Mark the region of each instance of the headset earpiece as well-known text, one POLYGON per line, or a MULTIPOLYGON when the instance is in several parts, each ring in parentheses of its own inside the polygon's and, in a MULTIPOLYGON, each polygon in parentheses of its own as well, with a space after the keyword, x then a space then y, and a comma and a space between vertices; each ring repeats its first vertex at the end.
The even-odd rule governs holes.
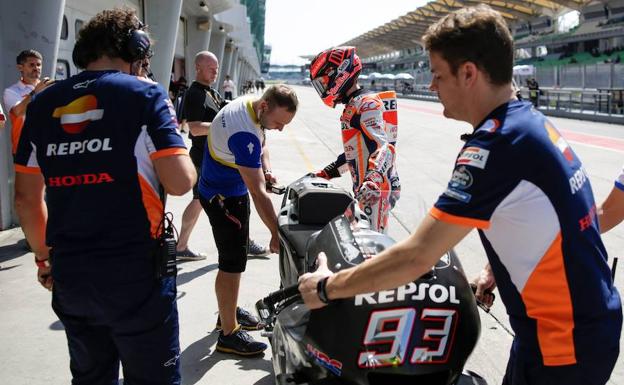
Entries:
POLYGON ((136 29, 129 31, 128 42, 126 47, 128 56, 126 59, 131 63, 136 61, 145 59, 151 57, 152 53, 151 48, 150 50, 151 44, 150 39, 148 34, 140 28, 144 28, 142 24, 140 24, 139 29, 136 29))

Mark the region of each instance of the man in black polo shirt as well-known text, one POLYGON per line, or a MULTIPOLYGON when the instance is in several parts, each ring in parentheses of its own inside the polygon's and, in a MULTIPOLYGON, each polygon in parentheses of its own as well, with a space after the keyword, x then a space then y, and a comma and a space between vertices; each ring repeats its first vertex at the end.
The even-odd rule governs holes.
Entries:
MULTIPOLYGON (((185 93, 183 107, 182 118, 188 122, 189 130, 189 138, 192 143, 190 151, 190 156, 198 172, 202 164, 205 144, 210 124, 220 109, 227 103, 215 89, 211 87, 218 75, 219 65, 217 57, 209 51, 200 51, 195 58, 196 79, 185 93)), ((188 246, 189 237, 202 210, 198 195, 197 182, 193 188, 193 199, 186 208, 182 217, 182 224, 177 247, 177 257, 181 260, 204 260, 207 254, 191 251, 188 246)), ((255 256, 264 256, 269 253, 265 248, 250 240, 249 245, 249 254, 255 256)))

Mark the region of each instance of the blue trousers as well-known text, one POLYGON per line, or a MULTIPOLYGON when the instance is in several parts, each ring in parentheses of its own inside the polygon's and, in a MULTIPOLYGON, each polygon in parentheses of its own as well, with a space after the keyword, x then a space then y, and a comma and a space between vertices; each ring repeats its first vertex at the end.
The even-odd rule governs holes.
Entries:
POLYGON ((617 360, 619 353, 619 348, 616 346, 610 349, 605 349, 599 357, 584 358, 577 358, 577 363, 572 365, 556 366, 544 366, 540 356, 534 355, 524 354, 512 346, 506 372, 502 384, 505 385, 604 385, 608 380, 617 360))
POLYGON ((120 274, 108 273, 109 278, 93 276, 92 271, 83 271, 84 274, 56 274, 53 260, 53 272, 54 282, 52 306, 65 328, 68 344, 73 385, 118 385, 120 361, 123 366, 124 385, 180 385, 179 363, 180 351, 178 337, 179 333, 175 277, 157 280, 153 276, 151 268, 146 274, 132 275, 146 269, 124 269, 120 274))

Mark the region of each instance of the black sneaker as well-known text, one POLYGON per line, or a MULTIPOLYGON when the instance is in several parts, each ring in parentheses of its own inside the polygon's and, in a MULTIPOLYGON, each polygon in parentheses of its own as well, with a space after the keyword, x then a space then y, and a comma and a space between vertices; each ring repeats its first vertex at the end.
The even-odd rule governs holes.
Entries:
MULTIPOLYGON (((237 322, 243 330, 251 331, 264 329, 265 324, 256 317, 249 312, 244 309, 237 307, 236 312, 236 320, 237 322)), ((218 317, 215 329, 220 330, 221 328, 221 324, 220 317, 218 317)))
POLYGON ((242 330, 239 325, 230 335, 225 336, 222 331, 220 332, 216 346, 217 351, 225 353, 229 353, 246 356, 258 355, 263 353, 268 348, 267 344, 256 341, 246 332, 242 330))
POLYGON ((257 257, 262 257, 266 256, 270 253, 269 252, 268 248, 265 247, 260 245, 253 240, 249 240, 248 255, 248 256, 257 257))

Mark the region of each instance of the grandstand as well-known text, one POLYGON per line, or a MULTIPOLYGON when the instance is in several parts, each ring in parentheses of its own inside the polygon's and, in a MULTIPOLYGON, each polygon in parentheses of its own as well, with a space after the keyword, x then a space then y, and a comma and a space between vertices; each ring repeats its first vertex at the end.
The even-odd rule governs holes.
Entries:
POLYGON ((469 0, 436 0, 344 43, 356 47, 365 64, 365 72, 378 72, 395 74, 401 72, 411 73, 415 78, 415 83, 426 84, 429 80, 427 58, 420 41, 428 26, 444 15, 462 7, 484 3, 499 11, 506 19, 516 42, 516 64, 536 66, 534 76, 547 86, 561 87, 561 72, 581 74, 575 82, 567 79, 566 83, 578 88, 595 88, 607 86, 620 86, 624 79, 624 49, 624 0, 593 1, 581 0, 565 0, 555 1, 539 0, 517 1, 487 0, 483 1, 469 0), (592 66, 588 72, 604 74, 613 78, 596 84, 586 81, 593 76, 580 76, 587 73, 588 69, 570 70, 569 66, 592 66), (575 11, 578 21, 577 25, 564 29, 563 19, 575 11), (593 68, 602 65, 609 67, 605 69, 593 68))
POLYGON ((431 79, 427 55, 420 40, 429 26, 445 15, 463 7, 485 4, 500 12, 506 20, 514 38, 517 73, 514 67, 514 77, 523 94, 527 96, 526 81, 532 77, 537 80, 543 92, 539 95, 538 106, 545 114, 624 124, 624 0, 434 0, 400 17, 341 44, 355 46, 364 64, 363 75, 362 84, 373 89, 394 89, 406 96, 422 99, 437 100, 437 95, 427 90, 431 79), (401 73, 401 80, 388 80, 401 73))

